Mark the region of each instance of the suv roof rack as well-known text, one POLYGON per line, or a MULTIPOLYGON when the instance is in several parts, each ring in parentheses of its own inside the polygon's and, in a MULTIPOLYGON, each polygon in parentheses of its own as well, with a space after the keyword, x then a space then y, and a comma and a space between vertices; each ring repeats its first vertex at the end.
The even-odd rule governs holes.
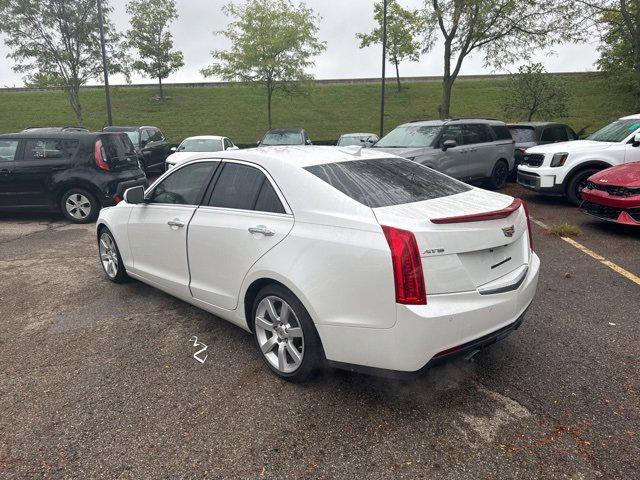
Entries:
POLYGON ((89 132, 88 128, 76 126, 51 127, 35 126, 28 126, 22 130, 23 132, 32 130, 41 129, 51 130, 58 131, 70 131, 89 132))
POLYGON ((499 119, 488 117, 453 117, 455 118, 450 118, 446 120, 448 121, 469 120, 485 120, 496 121, 500 121, 499 119))

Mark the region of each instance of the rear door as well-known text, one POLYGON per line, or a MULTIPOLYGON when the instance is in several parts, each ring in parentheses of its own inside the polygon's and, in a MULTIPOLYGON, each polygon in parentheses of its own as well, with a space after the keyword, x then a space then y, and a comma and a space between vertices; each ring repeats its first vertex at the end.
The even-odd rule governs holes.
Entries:
POLYGON ((15 187, 15 201, 18 205, 39 207, 55 205, 55 199, 51 190, 54 183, 54 177, 65 170, 69 169, 73 162, 79 147, 78 139, 59 138, 39 139, 26 139, 21 157, 15 162, 12 177, 15 187))
POLYGON ((132 272, 137 274, 160 287, 178 296, 189 297, 189 271, 187 259, 187 227, 215 170, 220 165, 218 161, 206 160, 174 168, 168 175, 149 192, 145 203, 133 205, 128 225, 128 237, 133 260, 132 272))
POLYGON ((10 207, 19 206, 17 195, 21 188, 16 182, 13 176, 13 171, 15 167, 15 163, 19 156, 20 148, 20 139, 4 138, 0 140, 0 207, 10 207))
POLYGON ((202 206, 197 209, 189 226, 188 253, 191 275, 190 289, 193 297, 214 306, 230 310, 236 308, 242 281, 253 264, 267 252, 285 238, 293 226, 294 220, 281 194, 266 172, 257 166, 233 161, 225 161, 212 189, 202 206))

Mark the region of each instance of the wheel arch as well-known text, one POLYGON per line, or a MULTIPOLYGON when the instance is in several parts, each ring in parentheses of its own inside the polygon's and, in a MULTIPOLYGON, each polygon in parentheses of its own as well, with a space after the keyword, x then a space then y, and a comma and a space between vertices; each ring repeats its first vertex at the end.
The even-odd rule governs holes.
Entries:
POLYGON ((570 169, 564 177, 563 184, 563 190, 567 191, 566 190, 572 178, 581 171, 587 169, 596 169, 601 170, 612 167, 613 165, 603 160, 588 160, 590 161, 581 162, 570 169))
POLYGON ((74 189, 82 189, 87 191, 93 195, 102 208, 102 200, 103 194, 99 188, 91 183, 81 179, 69 179, 56 186, 54 193, 54 199, 59 208, 63 195, 68 191, 74 189))

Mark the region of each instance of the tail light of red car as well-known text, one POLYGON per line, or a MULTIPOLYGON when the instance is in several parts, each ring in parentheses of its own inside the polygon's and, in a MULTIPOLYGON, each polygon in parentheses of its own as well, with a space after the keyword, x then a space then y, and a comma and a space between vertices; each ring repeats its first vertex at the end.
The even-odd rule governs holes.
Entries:
POLYGON ((421 259, 415 236, 412 232, 395 228, 393 227, 381 226, 391 251, 394 279, 396 302, 401 304, 416 305, 424 305, 427 303, 426 296, 426 290, 421 259))

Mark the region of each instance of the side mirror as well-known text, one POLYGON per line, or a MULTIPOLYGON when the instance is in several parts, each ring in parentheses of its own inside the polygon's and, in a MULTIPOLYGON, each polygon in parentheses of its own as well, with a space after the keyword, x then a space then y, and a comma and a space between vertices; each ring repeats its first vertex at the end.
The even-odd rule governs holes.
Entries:
POLYGON ((238 147, 234 145, 230 147, 229 146, 228 150, 239 150, 239 147, 238 147))
POLYGON ((170 148, 170 152, 173 153, 175 153, 177 151, 177 147, 174 146, 170 148))
POLYGON ((308 145, 312 145, 312 141, 310 139, 306 139, 305 144, 308 145))
POLYGON ((449 139, 447 140, 445 140, 442 145, 442 151, 445 151, 451 148, 457 147, 457 143, 455 140, 449 139))
POLYGON ((639 132, 634 135, 633 144, 633 146, 636 147, 640 146, 640 132, 639 132))
POLYGON ((124 201, 129 204, 139 204, 144 202, 144 188, 141 186, 132 187, 125 190, 123 197, 124 201))
POLYGON ((259 146, 261 144, 261 140, 259 140, 255 143, 259 146))

